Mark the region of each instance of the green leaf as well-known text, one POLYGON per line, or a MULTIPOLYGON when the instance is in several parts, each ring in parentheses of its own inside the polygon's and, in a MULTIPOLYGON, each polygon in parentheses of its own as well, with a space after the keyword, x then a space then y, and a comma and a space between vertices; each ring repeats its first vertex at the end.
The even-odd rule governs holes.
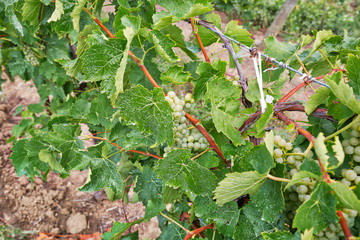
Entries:
MULTIPOLYGON (((5 15, 8 17, 9 21, 15 29, 19 32, 21 36, 24 36, 24 32, 23 27, 18 18, 14 12, 13 10, 13 6, 11 5, 5 7, 5 15)), ((1 54, 0 56, 0 62, 1 60, 1 54)))
POLYGON ((254 42, 254 41, 250 36, 252 35, 248 31, 241 26, 240 25, 239 26, 237 21, 231 20, 233 21, 228 22, 225 28, 224 34, 229 36, 235 39, 241 43, 247 45, 247 46, 251 46, 254 42))
POLYGON ((267 149, 271 156, 273 156, 274 148, 274 131, 272 130, 267 132, 266 133, 264 139, 265 144, 267 149))
POLYGON ((62 156, 60 162, 61 166, 68 170, 68 163, 77 157, 76 152, 77 149, 83 149, 83 142, 76 136, 79 136, 81 130, 79 125, 75 125, 69 124, 65 125, 57 124, 52 126, 53 132, 48 133, 45 137, 45 141, 47 141, 54 148, 60 152, 62 156))
POLYGON ((326 146, 324 142, 325 138, 323 133, 319 133, 319 134, 316 139, 314 145, 315 151, 325 170, 326 171, 329 164, 328 159, 329 161, 329 157, 327 154, 328 150, 327 152, 326 146))
POLYGON ((157 198, 163 193, 165 186, 162 180, 158 179, 157 177, 150 167, 146 166, 144 166, 142 174, 138 176, 134 190, 138 195, 140 201, 141 200, 145 205, 149 200, 157 198))
POLYGON ((134 30, 132 28, 126 27, 123 32, 127 40, 127 42, 122 59, 121 58, 120 66, 117 70, 115 77, 115 87, 116 89, 115 93, 110 96, 111 101, 114 106, 116 99, 118 96, 118 94, 123 92, 124 80, 124 75, 127 64, 128 57, 128 53, 130 49, 130 45, 135 34, 134 30))
POLYGON ((164 95, 161 89, 157 88, 150 92, 150 91, 140 85, 138 85, 126 91, 121 95, 119 103, 120 113, 123 118, 129 123, 135 123, 140 131, 150 133, 154 135, 158 143, 163 144, 166 140, 171 146, 174 142, 173 135, 173 127, 172 114, 173 110, 165 99, 164 95))
POLYGON ((251 198, 254 203, 262 212, 262 220, 273 222, 283 210, 285 205, 283 196, 282 191, 282 183, 280 182, 267 179, 263 185, 259 189, 255 196, 251 198))
POLYGON ((180 60, 176 54, 174 52, 172 48, 175 47, 175 42, 168 36, 163 35, 159 30, 153 30, 151 33, 152 39, 155 46, 155 48, 158 54, 159 54, 167 61, 172 63, 173 62, 178 61, 180 60))
MULTIPOLYGON (((217 34, 210 30, 200 25, 197 29, 198 29, 198 33, 202 42, 204 47, 211 45, 211 44, 216 42, 219 38, 217 34)), ((211 13, 206 15, 206 19, 207 21, 212 23, 219 29, 221 29, 221 19, 219 14, 213 12, 211 13)))
POLYGON ((31 181, 33 180, 36 173, 36 171, 30 162, 27 155, 28 154, 25 148, 25 145, 28 141, 24 139, 23 139, 16 141, 12 148, 12 153, 9 158, 11 159, 12 163, 14 166, 16 173, 18 176, 25 175, 31 179, 31 181))
POLYGON ((174 25, 170 25, 161 30, 164 31, 170 38, 170 39, 174 41, 176 45, 176 47, 178 47, 183 51, 193 60, 197 60, 198 58, 198 56, 192 51, 188 48, 184 39, 184 34, 183 36, 182 31, 178 26, 174 25))
POLYGON ((207 197, 197 196, 194 202, 195 208, 195 215, 205 220, 206 222, 213 221, 216 223, 216 228, 219 232, 225 236, 232 236, 235 231, 235 226, 237 225, 240 212, 236 202, 231 202, 224 205, 220 207, 213 201, 207 197))
POLYGON ((216 156, 214 152, 208 152, 204 154, 197 159, 197 163, 198 163, 208 169, 213 168, 218 166, 220 161, 218 157, 216 156))
POLYGON ((335 139, 334 145, 333 143, 332 148, 335 154, 335 157, 338 162, 337 161, 336 165, 333 165, 327 169, 335 169, 339 167, 339 166, 343 164, 345 158, 345 154, 341 143, 338 136, 335 136, 334 141, 335 139))
POLYGON ((302 235, 301 233, 301 240, 312 240, 313 238, 313 232, 314 228, 309 229, 311 230, 306 229, 302 235))
POLYGON ((266 110, 256 122, 254 126, 254 129, 256 133, 256 137, 260 138, 263 136, 265 129, 269 123, 272 119, 274 111, 273 113, 273 109, 274 107, 272 104, 266 103, 267 107, 266 110))
POLYGON ((49 164, 49 165, 51 169, 56 171, 60 173, 65 173, 65 169, 61 166, 57 159, 58 159, 58 153, 56 153, 56 152, 43 149, 43 150, 40 151, 38 155, 39 155, 39 159, 44 162, 49 164))
POLYGON ((267 173, 271 168, 275 167, 275 165, 273 159, 271 155, 264 144, 261 144, 256 146, 246 153, 245 157, 247 161, 251 163, 251 164, 258 173, 263 174, 267 173))
POLYGON ((360 201, 351 189, 346 185, 340 182, 334 181, 330 182, 329 184, 332 189, 334 193, 335 198, 339 201, 337 205, 338 209, 346 208, 355 210, 359 212, 360 210, 360 201))
POLYGON ((326 102, 329 97, 331 90, 325 87, 320 87, 322 88, 317 89, 317 91, 312 95, 310 97, 307 101, 305 106, 305 110, 306 114, 310 115, 318 106, 326 102))
POLYGON ((241 209, 241 213, 238 223, 239 221, 238 227, 237 225, 235 236, 234 234, 234 239, 262 239, 260 238, 259 238, 263 232, 271 232, 275 230, 275 226, 271 223, 263 220, 262 217, 262 213, 256 206, 253 202, 251 202, 241 209))
POLYGON ((90 113, 88 114, 89 122, 96 125, 100 124, 107 128, 109 131, 114 125, 114 124, 112 120, 112 117, 115 112, 109 100, 106 95, 107 94, 101 94, 91 102, 90 113))
MULTIPOLYGON (((273 232, 271 233, 263 232, 262 235, 264 238, 264 240, 301 240, 300 234, 301 233, 297 232, 294 234, 290 232, 286 231, 282 231, 284 232, 273 232)), ((311 240, 310 238, 309 240, 311 240)))
POLYGON ((355 113, 360 114, 360 103, 356 100, 354 95, 353 90, 350 86, 346 84, 342 81, 338 84, 335 83, 335 81, 330 80, 330 78, 326 76, 325 79, 326 82, 329 86, 331 90, 340 101, 342 103, 348 107, 355 113))
POLYGON ((167 69, 167 71, 162 73, 160 79, 165 82, 168 82, 176 84, 183 84, 187 82, 188 82, 191 77, 191 76, 190 72, 186 71, 183 71, 184 67, 181 67, 177 65, 174 65, 167 69))
POLYGON ((79 24, 80 19, 80 15, 87 2, 87 0, 78 0, 73 10, 70 15, 72 18, 73 25, 74 29, 78 32, 80 31, 79 24))
POLYGON ((305 171, 310 172, 318 176, 322 176, 321 169, 318 163, 317 163, 313 160, 308 158, 307 157, 303 163, 302 163, 300 167, 300 171, 305 171))
POLYGON ((90 109, 91 103, 87 101, 82 99, 78 99, 75 103, 73 103, 70 110, 69 109, 69 113, 72 117, 81 119, 85 119, 90 112, 90 109))
POLYGON ((303 181, 303 179, 308 178, 314 178, 316 179, 320 177, 320 176, 315 174, 311 172, 300 170, 302 171, 297 172, 292 178, 290 182, 288 183, 287 184, 285 188, 286 189, 292 186, 293 185, 303 181))
POLYGON ((158 165, 155 170, 159 177, 159 178, 164 180, 166 184, 175 188, 180 187, 185 190, 188 190, 196 194, 209 194, 215 187, 215 182, 216 178, 214 174, 204 167, 200 165, 196 162, 190 160, 191 154, 189 150, 178 149, 170 152, 165 158, 158 161, 158 165))
POLYGON ((166 204, 171 203, 175 201, 181 200, 181 192, 178 190, 168 186, 165 186, 162 197, 163 197, 163 202, 166 204))
POLYGON ((360 57, 350 54, 349 53, 349 58, 347 62, 346 67, 347 73, 350 80, 348 83, 353 89, 354 90, 354 94, 359 95, 360 95, 360 68, 359 70, 360 62, 360 57))
POLYGON ((260 187, 265 181, 267 177, 267 173, 265 174, 260 174, 254 171, 250 171, 248 172, 236 173, 232 173, 226 174, 226 178, 220 182, 218 186, 215 191, 215 195, 214 197, 217 201, 218 205, 222 205, 239 197, 243 195, 248 194, 252 195, 256 193, 260 187))
POLYGON ((40 11, 42 4, 43 3, 39 0, 25 0, 25 2, 21 10, 22 10, 23 21, 29 21, 30 23, 30 25, 36 25, 39 23, 40 11))
POLYGON ((55 5, 55 9, 51 16, 48 20, 47 22, 51 22, 54 21, 54 22, 58 21, 61 17, 62 14, 64 14, 63 4, 62 4, 61 0, 56 0, 55 5))
POLYGON ((90 160, 90 169, 86 183, 78 190, 83 191, 88 191, 86 192, 98 191, 106 187, 110 188, 117 194, 123 191, 124 184, 119 172, 117 171, 117 167, 116 163, 110 160, 107 155, 107 151, 111 148, 109 143, 105 142, 101 142, 101 143, 94 146, 88 148, 88 152, 93 156, 90 160))
POLYGON ((275 58, 279 61, 285 61, 292 56, 295 52, 297 48, 297 44, 283 42, 279 42, 274 36, 271 36, 264 40, 267 47, 264 52, 271 57, 275 58))
POLYGON ((207 84, 207 92, 205 96, 205 101, 211 102, 211 113, 213 120, 215 126, 218 132, 221 132, 231 140, 235 146, 243 144, 244 140, 238 130, 246 119, 240 119, 239 115, 240 103, 239 99, 241 96, 241 90, 235 86, 229 81, 226 81, 224 78, 214 79, 214 80, 207 84))
POLYGON ((150 219, 158 215, 162 211, 166 208, 166 206, 163 202, 161 197, 157 197, 157 198, 152 199, 147 202, 145 210, 145 218, 150 219))
POLYGON ((335 207, 337 202, 335 198, 331 192, 331 188, 324 182, 320 182, 315 189, 312 194, 309 200, 305 201, 298 209, 293 222, 293 227, 301 231, 308 229, 314 228, 315 235, 325 228, 331 223, 337 223, 338 219, 335 207))
MULTIPOLYGON (((111 228, 111 232, 107 232, 102 234, 102 239, 105 240, 115 240, 119 239, 122 234, 132 226, 136 224, 140 224, 140 223, 148 221, 149 220, 145 218, 142 218, 126 223, 114 221, 113 227, 111 228)), ((124 237, 126 237, 125 235, 124 237)))
POLYGON ((217 69, 212 65, 207 62, 204 62, 200 63, 196 71, 196 72, 199 76, 199 78, 194 81, 195 86, 193 95, 195 100, 196 101, 202 98, 206 92, 207 87, 207 83, 212 81, 214 79, 221 75, 219 70, 217 69))
POLYGON ((85 81, 109 81, 113 83, 113 87, 115 84, 115 77, 118 67, 119 69, 120 62, 123 57, 124 53, 124 41, 117 39, 108 39, 110 40, 101 43, 90 46, 86 51, 81 58, 83 60, 83 64, 82 68, 85 76, 85 81))
POLYGON ((126 139, 122 142, 122 146, 125 150, 129 150, 134 149, 140 147, 150 147, 157 143, 153 135, 141 134, 137 128, 136 130, 132 131, 126 135, 126 139))
POLYGON ((331 30, 321 30, 316 33, 315 43, 314 41, 313 47, 311 51, 307 57, 306 57, 304 61, 305 61, 318 50, 323 43, 331 37, 333 36, 333 34, 331 30))

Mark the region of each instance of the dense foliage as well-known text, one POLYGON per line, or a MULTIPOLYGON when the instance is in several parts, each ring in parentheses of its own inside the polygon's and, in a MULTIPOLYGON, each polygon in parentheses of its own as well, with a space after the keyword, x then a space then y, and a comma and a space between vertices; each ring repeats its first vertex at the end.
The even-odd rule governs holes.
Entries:
MULTIPOLYGON (((110 199, 128 199, 128 191, 132 186, 135 194, 130 201, 141 201, 146 207, 145 217, 131 222, 123 223, 115 222, 111 232, 103 234, 103 239, 116 239, 131 226, 157 217, 162 232, 158 239, 184 239, 197 238, 220 239, 331 239, 348 238, 352 234, 359 237, 360 187, 360 118, 360 48, 359 40, 350 35, 338 36, 329 31, 314 31, 312 36, 304 35, 295 43, 280 42, 274 37, 267 38, 265 54, 296 69, 304 68, 326 85, 318 87, 305 104, 286 100, 304 85, 316 85, 310 76, 303 75, 303 82, 283 98, 281 90, 295 75, 263 59, 261 69, 273 67, 262 74, 263 90, 267 98, 266 111, 259 101, 261 94, 255 77, 246 80, 241 75, 231 76, 227 72, 228 67, 235 67, 238 60, 234 58, 203 61, 197 52, 204 48, 199 43, 185 41, 181 30, 175 23, 201 15, 212 25, 221 27, 220 16, 212 12, 214 4, 205 0, 179 0, 113 1, 115 12, 104 15, 102 11, 104 0, 13 0, 0 2, 1 26, 0 30, 1 62, 11 80, 17 75, 26 81, 33 79, 41 99, 40 103, 18 108, 15 114, 22 114, 23 120, 12 129, 13 137, 8 141, 13 143, 11 159, 18 175, 25 175, 32 181, 36 175, 45 179, 50 170, 66 178, 71 170, 89 170, 88 180, 79 191, 97 191, 105 188, 110 199), (308 116, 308 121, 303 128, 283 114, 283 111, 304 111, 308 116), (268 125, 278 118, 290 126, 285 129, 268 125), (85 148, 83 141, 94 140, 92 146, 85 148), (91 133, 86 135, 81 131, 87 127, 91 133), (156 4, 165 9, 157 11, 156 4)), ((224 28, 224 34, 248 46, 253 44, 250 34, 235 21, 230 21, 224 28)), ((208 46, 219 41, 219 35, 201 26, 196 26, 202 45, 208 46)), ((238 45, 225 43, 230 52, 240 50, 238 45)), ((137 239, 137 233, 131 233, 127 239, 137 239)), ((252 48, 248 55, 257 56, 256 50, 252 48)), ((191 20, 195 25, 203 22, 191 20)))
MULTIPOLYGON (((299 0, 297 5, 288 19, 284 27, 284 31, 291 36, 292 35, 298 37, 300 34, 309 33, 314 29, 330 29, 337 34, 343 34, 344 30, 350 33, 351 35, 359 37, 360 36, 359 27, 359 16, 360 6, 356 1, 350 0, 334 1, 330 0, 299 0)), ((243 21, 245 26, 251 29, 264 28, 270 27, 270 25, 277 15, 285 1, 286 0, 273 0, 269 1, 249 0, 239 1, 241 0, 228 0, 226 3, 222 0, 216 0, 216 7, 220 10, 233 14, 243 21)))

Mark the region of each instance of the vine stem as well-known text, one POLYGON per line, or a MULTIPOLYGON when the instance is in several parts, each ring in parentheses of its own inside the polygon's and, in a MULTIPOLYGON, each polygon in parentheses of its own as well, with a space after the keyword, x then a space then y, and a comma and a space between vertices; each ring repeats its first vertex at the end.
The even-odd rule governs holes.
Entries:
MULTIPOLYGON (((274 176, 270 174, 267 174, 267 177, 272 180, 275 181, 284 182, 288 183, 291 182, 291 179, 282 178, 274 176)), ((315 185, 311 182, 297 182, 303 185, 315 185)))
POLYGON ((208 229, 213 229, 214 227, 214 225, 210 224, 212 225, 207 225, 203 227, 201 227, 187 234, 183 240, 188 240, 190 239, 195 235, 208 229))
MULTIPOLYGON (((204 127, 192 116, 186 112, 185 111, 185 115, 196 128, 202 133, 209 143, 211 148, 215 151, 224 162, 225 163, 227 163, 227 161, 220 150, 215 142, 211 137, 204 127)), ((128 55, 133 59, 142 70, 148 79, 152 84, 155 88, 161 88, 156 82, 143 64, 129 49, 128 55)), ((93 15, 88 9, 84 8, 83 9, 84 11, 88 13, 95 22, 112 38, 116 38, 115 37, 99 20, 95 17, 93 15)), ((166 94, 163 90, 163 92, 166 97, 166 94)), ((134 151, 136 150, 131 150, 134 151)))
POLYGON ((293 55, 295 56, 302 67, 304 71, 306 74, 306 75, 310 75, 309 74, 305 67, 303 63, 296 53, 293 55))
POLYGON ((160 216, 161 215, 178 226, 184 230, 188 235, 192 233, 191 232, 183 226, 171 218, 164 214, 165 213, 160 212, 160 216))
POLYGON ((211 150, 211 148, 209 148, 205 150, 192 158, 190 159, 193 160, 194 160, 201 156, 207 152, 211 150))
POLYGON ((197 29, 194 23, 194 18, 190 18, 192 29, 193 27, 193 32, 195 35, 201 48, 203 54, 206 61, 211 64, 211 62, 205 50, 197 29))
POLYGON ((350 128, 354 125, 360 121, 360 115, 358 115, 351 123, 341 129, 330 135, 325 138, 324 141, 325 142, 340 134, 350 128))
MULTIPOLYGON (((107 141, 114 146, 121 150, 125 151, 122 147, 113 142, 106 138, 92 136, 90 135, 82 135, 85 137, 95 139, 106 141, 107 141)), ((149 153, 136 150, 129 150, 126 152, 131 152, 153 157, 157 159, 163 159, 162 157, 149 153)))
POLYGON ((352 234, 343 215, 341 211, 339 209, 336 213, 340 218, 340 222, 339 220, 342 229, 344 233, 345 238, 346 240, 350 240, 354 239, 352 234))

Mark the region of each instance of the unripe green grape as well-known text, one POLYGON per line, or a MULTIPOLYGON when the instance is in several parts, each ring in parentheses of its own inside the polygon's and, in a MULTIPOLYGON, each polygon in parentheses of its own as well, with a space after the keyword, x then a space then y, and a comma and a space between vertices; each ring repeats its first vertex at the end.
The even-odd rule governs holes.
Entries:
POLYGON ((281 147, 285 147, 286 143, 286 140, 284 139, 282 139, 278 141, 278 146, 281 147))
POLYGON ((291 155, 287 157, 287 163, 291 165, 295 164, 295 157, 292 155, 291 155))
POLYGON ((185 101, 191 101, 192 97, 192 94, 191 93, 187 93, 184 98, 185 101))
POLYGON ((275 158, 278 158, 282 156, 283 155, 283 151, 280 149, 276 149, 275 148, 274 153, 275 158))
POLYGON ((181 114, 178 112, 176 112, 173 114, 175 119, 180 119, 181 118, 181 114))
POLYGON ((192 98, 190 102, 190 103, 194 103, 196 101, 192 98))
POLYGON ((357 177, 356 178, 354 181, 356 186, 357 185, 360 183, 360 176, 359 176, 357 177))
POLYGON ((186 135, 187 133, 186 129, 183 129, 181 132, 181 134, 186 135))
POLYGON ((201 149, 205 150, 207 148, 207 144, 203 143, 199 144, 201 145, 201 149))
POLYGON ((282 139, 279 135, 275 135, 277 136, 274 136, 274 143, 277 145, 280 140, 282 139))
POLYGON ((299 185, 297 188, 297 192, 300 194, 305 194, 309 191, 308 190, 307 186, 303 185, 299 185))
POLYGON ((187 137, 184 137, 182 140, 183 143, 187 143, 187 137))
POLYGON ((194 133, 194 137, 193 135, 195 141, 198 141, 200 139, 201 135, 202 134, 197 133, 195 135, 194 133))
POLYGON ((240 83, 237 81, 233 81, 233 85, 238 86, 240 86, 240 83))
POLYGON ((354 154, 359 155, 360 155, 360 146, 358 146, 354 148, 354 154))
POLYGON ((281 157, 276 158, 275 160, 277 163, 282 164, 284 161, 285 160, 281 157))
POLYGON ((355 218, 358 214, 359 213, 355 210, 351 209, 343 209, 342 211, 347 214, 348 214, 348 217, 351 218, 355 218))
POLYGON ((289 151, 290 150, 294 147, 293 146, 290 142, 287 142, 284 147, 285 147, 285 149, 289 151))
POLYGON ((332 231, 326 231, 325 234, 326 237, 330 239, 337 239, 336 233, 332 231))
POLYGON ((176 93, 173 91, 169 91, 167 95, 171 98, 174 99, 176 97, 176 93))
POLYGON ((201 148, 201 144, 197 142, 194 143, 194 148, 195 150, 199 150, 201 148))
POLYGON ((360 166, 356 166, 352 169, 357 173, 355 174, 360 174, 360 166))
POLYGON ((350 133, 351 136, 357 138, 359 138, 360 136, 360 132, 356 130, 352 130, 350 133))
POLYGON ((354 161, 360 163, 360 155, 353 155, 353 157, 354 161))
POLYGON ((308 176, 307 178, 302 179, 303 182, 311 182, 311 180, 308 176))
POLYGON ((180 122, 181 123, 185 123, 186 121, 186 117, 182 116, 181 115, 180 122))
POLYGON ((332 231, 335 232, 336 232, 338 228, 337 227, 334 223, 330 223, 328 228, 332 231))
POLYGON ((202 137, 199 139, 199 143, 205 143, 206 140, 202 137))
POLYGON ((351 186, 351 182, 344 178, 341 180, 342 183, 350 187, 351 186))
POLYGON ((240 79, 239 75, 235 75, 234 78, 235 80, 239 80, 240 79))
POLYGON ((184 149, 187 148, 187 143, 182 143, 181 147, 184 149))
POLYGON ((190 135, 187 139, 188 142, 190 143, 194 142, 194 137, 190 135))
POLYGON ((300 168, 302 164, 302 162, 298 161, 296 161, 295 164, 296 169, 299 170, 300 170, 300 168))
POLYGON ((324 231, 320 231, 320 232, 315 235, 321 237, 324 236, 324 231))
POLYGON ((182 105, 176 105, 174 109, 176 112, 181 112, 183 109, 182 105))
POLYGON ((188 148, 193 148, 194 144, 193 142, 190 142, 186 145, 188 145, 188 148))
POLYGON ((186 103, 185 106, 185 108, 190 109, 191 108, 191 104, 190 103, 186 103))
POLYGON ((304 202, 306 199, 306 195, 304 194, 299 194, 298 197, 299 201, 304 202))
POLYGON ((312 159, 314 155, 315 154, 311 151, 309 151, 307 157, 310 159, 312 159))
POLYGON ((298 195, 297 194, 292 192, 292 193, 289 194, 289 199, 294 202, 298 201, 299 199, 298 200, 298 195))
POLYGON ((343 177, 344 177, 349 181, 354 181, 356 179, 357 175, 355 171, 351 170, 347 170, 344 174, 343 177))
POLYGON ((350 146, 350 144, 349 140, 346 139, 342 141, 342 145, 345 149, 345 147, 350 146))
POLYGON ((295 159, 300 160, 304 159, 303 158, 303 156, 301 155, 294 155, 295 159))
POLYGON ((185 116, 186 115, 184 110, 183 112, 182 110, 181 115, 181 116, 185 116))
POLYGON ((350 145, 355 146, 356 146, 360 143, 359 142, 358 138, 353 137, 349 139, 349 141, 350 145))
POLYGON ((294 148, 293 152, 296 153, 302 153, 302 152, 301 148, 297 147, 295 148, 294 148))
POLYGON ((177 98, 176 99, 175 97, 174 102, 176 105, 181 105, 181 100, 177 98))
POLYGON ((291 169, 290 171, 290 175, 293 177, 298 171, 297 169, 291 169))
POLYGON ((165 99, 170 105, 175 102, 172 101, 174 100, 169 97, 169 96, 165 96, 165 99))

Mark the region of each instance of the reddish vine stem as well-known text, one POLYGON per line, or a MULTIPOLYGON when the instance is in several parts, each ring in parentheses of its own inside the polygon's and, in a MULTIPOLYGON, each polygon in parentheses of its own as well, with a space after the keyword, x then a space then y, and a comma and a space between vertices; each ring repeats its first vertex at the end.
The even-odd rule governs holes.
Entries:
MULTIPOLYGON (((155 158, 158 159, 163 159, 162 157, 149 153, 136 150, 129 150, 126 152, 131 152, 141 154, 146 156, 150 156, 155 158)), ((114 146, 121 150, 123 150, 123 148, 115 143, 106 138, 91 136, 86 136, 93 139, 104 140, 102 141, 107 141, 114 146)))
POLYGON ((214 225, 210 224, 212 225, 207 225, 203 227, 197 229, 187 234, 183 240, 188 240, 190 239, 195 235, 208 229, 213 229, 214 227, 214 225))
POLYGON ((197 29, 194 23, 194 18, 190 18, 192 29, 193 27, 193 32, 195 35, 201 48, 203 54, 206 61, 211 64, 211 62, 205 50, 197 29))
POLYGON ((340 218, 340 224, 342 229, 344 233, 345 238, 346 240, 350 240, 353 236, 350 230, 342 213, 339 209, 337 212, 337 214, 340 218))
MULTIPOLYGON (((215 142, 211 137, 209 134, 201 124, 199 124, 199 121, 189 114, 185 112, 185 115, 190 121, 205 137, 209 143, 211 148, 216 152, 225 163, 227 163, 227 161, 220 150, 215 142)), ((148 79, 152 84, 155 88, 161 88, 156 82, 146 68, 138 58, 130 51, 128 53, 130 57, 134 59, 134 60, 137 64, 142 70, 148 79)), ((88 13, 95 22, 112 38, 116 38, 115 37, 98 19, 92 15, 92 14, 88 9, 84 8, 84 11, 88 13)), ((162 157, 156 156, 160 158, 158 158, 159 160, 162 157)), ((133 151, 137 151, 135 150, 130 150, 133 151)), ((166 95, 165 91, 164 94, 166 95)))

